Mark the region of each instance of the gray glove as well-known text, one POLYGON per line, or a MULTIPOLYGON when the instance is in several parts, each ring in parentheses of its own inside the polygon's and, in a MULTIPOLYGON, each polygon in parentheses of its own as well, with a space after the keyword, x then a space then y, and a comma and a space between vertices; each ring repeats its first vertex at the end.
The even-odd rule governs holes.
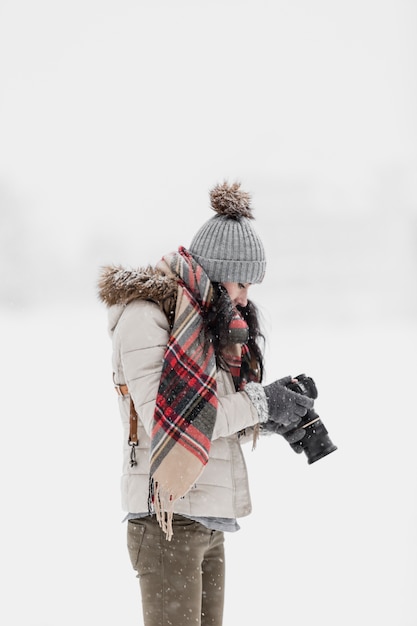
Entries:
POLYGON ((276 381, 264 387, 264 389, 267 400, 269 415, 269 421, 264 425, 266 429, 281 434, 292 429, 297 425, 306 414, 308 410, 313 408, 314 401, 309 397, 287 389, 285 385, 291 381, 293 377, 289 376, 276 381))

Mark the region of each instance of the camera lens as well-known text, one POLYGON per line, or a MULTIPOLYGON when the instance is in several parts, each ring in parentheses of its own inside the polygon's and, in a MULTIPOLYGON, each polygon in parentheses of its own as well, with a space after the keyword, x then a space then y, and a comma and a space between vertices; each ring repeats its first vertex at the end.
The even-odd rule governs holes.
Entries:
MULTIPOLYGON (((338 449, 332 442, 325 427, 317 413, 313 410, 308 410, 306 415, 297 425, 295 429, 286 433, 285 438, 290 444, 293 450, 297 453, 305 452, 309 465, 338 449)), ((317 388, 312 378, 308 377, 304 374, 301 374, 296 377, 295 382, 288 383, 287 387, 293 391, 302 395, 305 395, 313 399, 317 398, 317 388)))

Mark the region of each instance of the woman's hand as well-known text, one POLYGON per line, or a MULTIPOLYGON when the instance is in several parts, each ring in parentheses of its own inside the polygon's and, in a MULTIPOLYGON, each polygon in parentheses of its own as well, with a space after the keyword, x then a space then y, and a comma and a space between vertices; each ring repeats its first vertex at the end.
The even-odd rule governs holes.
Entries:
POLYGON ((292 427, 299 423, 306 414, 308 410, 313 408, 314 402, 310 397, 292 391, 285 386, 288 383, 293 379, 289 376, 276 381, 264 387, 266 397, 268 406, 269 420, 275 423, 277 426, 292 427))

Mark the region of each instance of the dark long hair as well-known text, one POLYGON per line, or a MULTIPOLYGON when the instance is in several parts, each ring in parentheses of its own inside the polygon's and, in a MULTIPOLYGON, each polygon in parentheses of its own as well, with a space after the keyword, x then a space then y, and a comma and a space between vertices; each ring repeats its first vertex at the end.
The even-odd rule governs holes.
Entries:
MULTIPOLYGON (((229 343, 229 326, 233 316, 233 306, 227 291, 223 285, 213 282, 213 291, 214 291, 212 304, 209 308, 204 317, 206 334, 207 339, 212 342, 215 352, 218 367, 224 367, 221 356, 223 351, 229 343)), ((265 338, 260 328, 258 309, 252 301, 248 300, 247 307, 236 306, 239 312, 248 325, 249 333, 249 337, 247 345, 249 349, 251 357, 257 362, 258 370, 260 374, 260 380, 262 380, 264 364, 263 353, 265 338)))

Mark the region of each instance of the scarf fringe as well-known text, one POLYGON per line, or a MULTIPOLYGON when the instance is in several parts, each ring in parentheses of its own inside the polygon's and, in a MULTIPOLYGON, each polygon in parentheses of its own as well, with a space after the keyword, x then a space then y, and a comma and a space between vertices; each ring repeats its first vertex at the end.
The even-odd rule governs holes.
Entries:
POLYGON ((153 508, 156 518, 161 529, 165 535, 167 541, 171 541, 173 534, 172 519, 173 521, 173 509, 174 503, 172 499, 160 488, 159 484, 151 480, 151 488, 153 495, 153 508))

